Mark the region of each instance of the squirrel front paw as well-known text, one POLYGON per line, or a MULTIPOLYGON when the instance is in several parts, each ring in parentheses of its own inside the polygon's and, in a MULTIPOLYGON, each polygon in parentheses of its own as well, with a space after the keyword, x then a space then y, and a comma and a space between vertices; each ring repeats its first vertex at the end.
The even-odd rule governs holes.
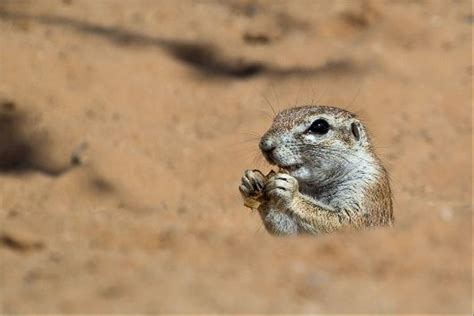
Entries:
POLYGON ((241 185, 238 187, 244 200, 244 204, 249 207, 255 209, 259 207, 260 200, 263 195, 263 191, 265 184, 266 180, 264 175, 258 170, 245 170, 243 178, 242 176, 241 185))
POLYGON ((298 192, 299 186, 297 179, 288 174, 282 173, 278 173, 269 179, 264 188, 264 194, 267 200, 278 205, 282 205, 288 207, 293 201, 295 194, 298 192))

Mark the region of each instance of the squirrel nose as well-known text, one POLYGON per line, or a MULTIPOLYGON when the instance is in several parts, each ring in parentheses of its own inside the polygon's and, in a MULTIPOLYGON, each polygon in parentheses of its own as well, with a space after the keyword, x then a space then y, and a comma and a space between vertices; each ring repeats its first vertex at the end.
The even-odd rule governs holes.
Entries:
POLYGON ((268 138, 262 138, 259 144, 260 149, 265 153, 269 153, 273 151, 276 147, 275 143, 273 142, 268 138))

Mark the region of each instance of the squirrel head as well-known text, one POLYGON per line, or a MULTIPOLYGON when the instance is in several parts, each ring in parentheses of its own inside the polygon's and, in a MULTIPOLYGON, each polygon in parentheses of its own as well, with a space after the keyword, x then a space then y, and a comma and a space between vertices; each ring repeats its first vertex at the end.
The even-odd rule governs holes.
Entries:
POLYGON ((374 159, 371 143, 365 127, 355 114, 339 108, 330 106, 301 106, 287 109, 277 114, 270 129, 262 136, 259 146, 264 156, 270 163, 276 165, 296 178, 303 183, 317 182, 319 185, 323 185, 345 175, 355 168, 360 168, 374 159))

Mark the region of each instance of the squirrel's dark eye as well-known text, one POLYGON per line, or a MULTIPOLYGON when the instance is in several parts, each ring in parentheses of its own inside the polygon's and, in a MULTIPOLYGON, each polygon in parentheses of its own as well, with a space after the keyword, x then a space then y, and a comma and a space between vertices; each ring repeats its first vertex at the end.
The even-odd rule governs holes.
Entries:
POLYGON ((327 133, 329 130, 329 124, 326 120, 322 119, 316 119, 311 125, 309 129, 309 130, 311 133, 320 134, 322 135, 327 133))

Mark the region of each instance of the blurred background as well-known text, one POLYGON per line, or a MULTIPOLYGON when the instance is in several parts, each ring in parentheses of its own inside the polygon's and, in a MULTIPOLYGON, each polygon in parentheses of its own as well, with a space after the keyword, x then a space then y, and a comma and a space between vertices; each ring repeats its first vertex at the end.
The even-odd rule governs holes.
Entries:
POLYGON ((0 247, 1 265, 0 294, 3 313, 213 313, 334 313, 470 313, 472 269, 471 150, 472 27, 474 20, 470 1, 322 1, 312 0, 278 1, 29 0, 0 0, 0 247), (389 229, 337 233, 316 237, 275 238, 266 233, 257 214, 244 207, 237 189, 244 169, 271 170, 258 151, 258 138, 270 126, 274 111, 299 104, 326 104, 342 106, 361 115, 371 130, 377 152, 391 174, 395 203, 396 227, 389 229))

